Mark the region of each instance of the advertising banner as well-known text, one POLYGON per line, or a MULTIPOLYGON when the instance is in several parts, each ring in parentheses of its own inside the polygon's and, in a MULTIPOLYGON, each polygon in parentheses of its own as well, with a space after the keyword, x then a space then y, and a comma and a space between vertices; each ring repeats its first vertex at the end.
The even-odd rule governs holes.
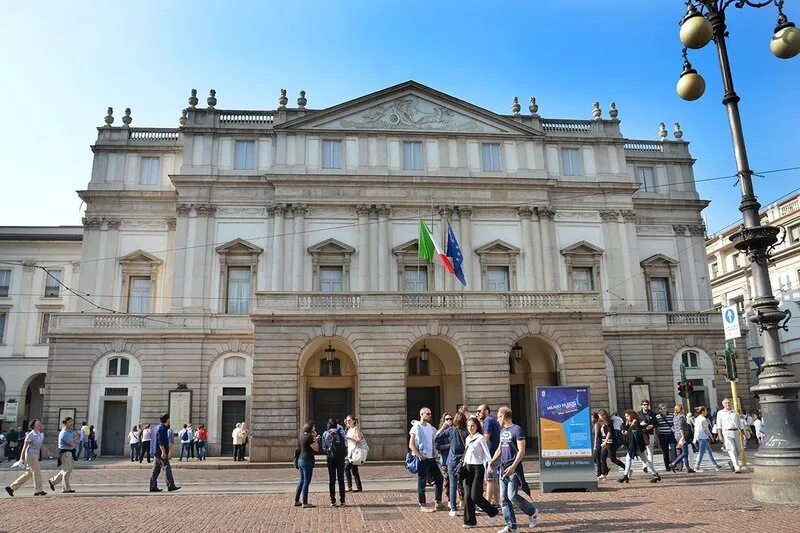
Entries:
POLYGON ((592 456, 592 435, 590 402, 590 390, 588 386, 581 387, 537 387, 536 397, 539 426, 540 462, 540 486, 543 493, 551 492, 555 490, 581 490, 594 491, 598 490, 595 468, 592 456))

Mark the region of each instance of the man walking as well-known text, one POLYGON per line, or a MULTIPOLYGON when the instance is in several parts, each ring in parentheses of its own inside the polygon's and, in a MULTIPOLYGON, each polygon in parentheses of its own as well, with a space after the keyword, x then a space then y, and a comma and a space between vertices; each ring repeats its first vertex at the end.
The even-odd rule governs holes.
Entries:
POLYGON ((725 398, 722 403, 724 409, 717 412, 717 427, 720 438, 722 440, 730 458, 729 465, 732 471, 736 473, 741 473, 741 469, 739 459, 741 452, 740 432, 742 427, 742 422, 741 418, 737 412, 731 408, 731 399, 725 398))
POLYGON ((167 412, 160 417, 160 424, 154 429, 151 444, 151 451, 153 455, 153 467, 150 480, 150 492, 162 492, 163 489, 158 488, 157 484, 162 468, 164 469, 166 478, 168 491, 176 491, 181 488, 175 485, 170 464, 170 445, 172 440, 169 427, 170 418, 167 412))
POLYGON ((241 423, 237 423, 231 435, 233 443, 234 450, 233 451, 233 460, 238 462, 239 458, 242 439, 242 434, 241 423))
POLYGON ((241 421, 240 432, 241 447, 239 448, 238 461, 244 461, 246 453, 246 448, 248 441, 249 433, 246 427, 246 423, 241 421))
MULTIPOLYGON (((528 516, 528 528, 535 528, 538 517, 538 512, 534 505, 519 493, 520 489, 530 496, 530 490, 525 479, 522 463, 525 453, 526 439, 524 430, 513 422, 511 409, 505 406, 499 409, 497 419, 501 426, 500 441, 498 449, 492 459, 491 464, 495 464, 499 459, 499 480, 503 514, 506 526, 497 533, 508 533, 518 530, 514 510, 514 503, 528 516)), ((494 470, 490 464, 489 470, 494 470)))
MULTIPOLYGON (((648 399, 643 400, 641 405, 642 409, 640 413, 640 424, 645 432, 649 437, 649 442, 646 447, 646 454, 651 463, 653 461, 653 451, 655 435, 655 429, 658 425, 658 423, 654 413, 650 408, 650 404, 648 399)), ((647 467, 645 466, 642 471, 647 472, 647 467)))
POLYGON ((76 460, 80 459, 81 452, 85 451, 88 457, 88 441, 89 427, 85 421, 83 421, 80 430, 78 431, 79 439, 79 444, 77 449, 76 460))
MULTIPOLYGON (((668 411, 667 406, 663 403, 659 405, 659 412, 656 416, 658 431, 658 439, 660 447, 662 451, 665 467, 667 471, 671 470, 670 466, 676 457, 676 452, 677 442, 675 438, 673 429, 674 417, 673 413, 668 411)), ((685 445, 691 446, 691 442, 685 445)))
MULTIPOLYGON (((496 418, 491 415, 490 406, 483 404, 478 407, 477 415, 482 424, 482 427, 490 454, 493 457, 499 447, 501 428, 496 418)), ((491 476, 487 472, 486 483, 487 500, 495 506, 499 508, 498 464, 494 462, 491 476)))
POLYGON ((434 437, 436 430, 431 424, 432 414, 430 408, 424 407, 420 410, 420 421, 412 421, 412 427, 410 431, 409 447, 413 455, 419 460, 418 477, 418 499, 420 508, 424 512, 432 512, 446 509, 442 502, 443 477, 435 458, 434 437), (426 506, 426 480, 428 476, 433 478, 435 486, 435 505, 431 508, 426 506))
POLYGON ((49 486, 54 493, 55 487, 63 481, 64 487, 62 493, 73 493, 76 491, 71 488, 69 481, 73 468, 73 461, 77 443, 80 442, 80 436, 74 429, 74 421, 72 417, 68 417, 63 420, 64 427, 59 434, 58 440, 59 462, 61 469, 52 479, 48 479, 49 486))

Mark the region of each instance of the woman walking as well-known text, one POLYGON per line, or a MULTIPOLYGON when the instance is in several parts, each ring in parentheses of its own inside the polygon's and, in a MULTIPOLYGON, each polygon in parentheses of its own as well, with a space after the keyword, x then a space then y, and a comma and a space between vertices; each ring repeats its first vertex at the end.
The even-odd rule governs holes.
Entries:
POLYGON ((447 462, 447 468, 449 479, 449 500, 450 510, 449 515, 454 518, 457 514, 457 507, 458 495, 463 502, 464 496, 463 489, 460 485, 457 478, 459 466, 464 454, 467 431, 466 416, 461 412, 457 412, 453 419, 452 425, 443 430, 439 430, 435 437, 435 444, 448 443, 450 447, 447 462))
POLYGON ((591 424, 592 444, 592 455, 594 463, 596 467, 598 481, 604 475, 605 469, 601 464, 600 455, 602 438, 601 440, 600 433, 599 416, 596 412, 591 414, 590 420, 591 424))
POLYGON ((693 436, 690 431, 691 428, 685 417, 684 412, 683 405, 677 403, 674 408, 673 423, 673 429, 674 437, 677 442, 676 448, 680 452, 672 463, 668 464, 668 469, 675 473, 679 472, 677 466, 681 461, 689 473, 696 473, 690 466, 689 459, 689 452, 693 436))
POLYGON ((618 483, 628 483, 632 474, 633 464, 634 459, 638 458, 649 470, 652 474, 651 483, 656 483, 662 481, 652 462, 648 457, 646 453, 647 447, 649 440, 644 428, 640 425, 639 415, 632 408, 624 411, 624 415, 626 422, 626 429, 625 431, 627 452, 625 469, 622 477, 618 479, 618 483))
POLYGON ((351 413, 345 418, 345 423, 347 430, 347 455, 348 459, 345 469, 345 473, 348 492, 361 492, 362 486, 358 465, 353 464, 350 460, 354 451, 358 448, 364 446, 366 442, 362 433, 358 425, 358 420, 351 413), (355 478, 356 488, 353 490, 353 478, 355 478))
POLYGON ((88 448, 88 452, 89 454, 86 460, 89 461, 96 459, 96 451, 98 447, 96 434, 93 425, 89 425, 88 448))
POLYGON ((312 508, 316 506, 308 503, 308 492, 312 477, 315 463, 315 453, 320 451, 320 436, 317 434, 313 420, 304 425, 299 440, 299 446, 298 467, 300 476, 296 490, 294 502, 294 507, 312 508))
POLYGON ((142 453, 140 454, 139 463, 141 464, 145 456, 146 456, 148 464, 151 463, 151 454, 150 449, 151 445, 152 431, 150 424, 146 424, 142 432, 141 442, 142 444, 142 453))
POLYGON ((130 446, 130 458, 131 462, 139 461, 141 457, 141 446, 140 435, 138 425, 134 425, 132 429, 128 434, 128 438, 130 446))
POLYGON ((15 492, 21 488, 32 476, 34 480, 34 496, 42 496, 48 494, 42 490, 42 481, 39 461, 40 449, 47 453, 51 460, 53 457, 52 453, 43 443, 44 436, 41 434, 42 424, 38 419, 34 419, 30 425, 30 431, 25 435, 20 455, 21 459, 26 461, 26 471, 20 476, 10 485, 5 487, 6 492, 13 497, 15 492))
POLYGON ((600 463, 603 469, 599 471, 598 480, 605 480, 610 471, 607 464, 609 459, 624 471, 626 465, 617 458, 618 443, 616 439, 616 433, 613 426, 613 423, 606 410, 600 410, 598 413, 599 420, 600 448, 600 463))
POLYGON ((699 449, 694 470, 699 471, 701 462, 706 452, 710 460, 717 472, 722 469, 716 461, 711 450, 710 441, 712 435, 711 430, 711 425, 707 417, 707 411, 704 406, 700 406, 695 409, 696 416, 694 422, 694 440, 698 444, 699 449))
POLYGON ((465 449, 463 462, 466 469, 463 485, 465 500, 463 523, 464 528, 472 528, 477 526, 476 511, 476 504, 489 518, 489 525, 494 527, 497 523, 497 516, 499 512, 483 495, 483 487, 485 472, 491 460, 491 456, 483 432, 481 422, 474 416, 467 421, 468 435, 465 442, 465 449))
POLYGON ((196 436, 196 445, 198 460, 202 461, 206 460, 207 447, 208 435, 207 430, 204 424, 200 424, 197 431, 196 436))
MULTIPOLYGON (((449 478, 447 468, 447 464, 450 448, 449 442, 445 442, 441 444, 434 443, 439 455, 439 464, 443 478, 443 494, 449 498, 449 478)), ((437 433, 445 430, 452 426, 453 416, 449 412, 445 412, 441 418, 437 433)), ((427 484, 430 486, 433 484, 433 480, 429 477, 427 484)))

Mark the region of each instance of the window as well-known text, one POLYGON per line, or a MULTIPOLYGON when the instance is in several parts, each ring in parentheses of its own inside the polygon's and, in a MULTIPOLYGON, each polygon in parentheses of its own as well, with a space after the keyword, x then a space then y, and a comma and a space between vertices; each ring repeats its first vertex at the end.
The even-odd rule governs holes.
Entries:
POLYGON ((509 272, 507 267, 497 266, 487 267, 487 290, 491 292, 506 292, 510 290, 509 277, 509 272))
POLYGON ((734 270, 740 267, 740 255, 737 251, 737 253, 732 254, 732 266, 734 270))
POLYGON ((246 387, 223 387, 222 392, 222 396, 247 396, 246 387))
POLYGON ((145 185, 156 185, 159 181, 159 157, 142 157, 141 161, 140 184, 145 185))
POLYGON ((737 309, 739 316, 743 317, 745 314, 744 296, 739 296, 729 299, 729 305, 735 305, 737 309))
POLYGON ((636 176, 637 180, 642 186, 642 190, 648 192, 656 192, 654 173, 654 169, 651 167, 636 167, 636 176))
POLYGON ((423 360, 419 357, 413 357, 408 359, 408 376, 430 376, 429 360, 423 360))
POLYGON ((563 173, 564 176, 580 176, 579 155, 579 149, 575 148, 565 148, 561 150, 563 173))
POLYGON ((651 311, 656 312, 666 312, 671 311, 669 292, 669 278, 651 278, 650 281, 651 303, 652 308, 651 311))
POLYGON ((337 169, 341 168, 341 141, 333 141, 327 140, 322 142, 322 169, 337 169))
POLYGON ((228 274, 227 297, 227 314, 249 314, 249 301, 251 272, 249 268, 228 268, 228 274))
POLYGON ((41 320, 39 339, 39 344, 48 344, 48 337, 50 317, 50 313, 42 313, 41 320))
POLYGON ((130 280, 128 303, 128 312, 142 314, 150 312, 150 306, 152 283, 151 278, 147 277, 134 277, 130 280))
POLYGON ((323 292, 343 292, 343 271, 341 267, 320 267, 320 290, 323 292))
POLYGON ((800 242, 800 224, 789 227, 788 232, 789 236, 790 243, 795 243, 800 242))
POLYGON ((128 388, 122 387, 106 387, 104 396, 128 396, 128 388))
POLYGON ((0 272, 0 297, 8 297, 10 284, 11 270, 9 269, 2 269, 0 272))
POLYGON ((682 361, 684 365, 688 368, 698 368, 698 353, 694 351, 687 351, 682 354, 682 361))
POLYGON ((719 267, 718 263, 714 263, 711 265, 712 277, 713 278, 717 278, 719 275, 719 267))
POLYGON ((403 168, 406 170, 422 170, 422 142, 403 142, 403 168))
POLYGON ((329 362, 324 357, 320 362, 320 377, 326 377, 341 376, 341 361, 338 357, 329 362))
POLYGON ((45 290, 44 297, 59 297, 60 287, 60 283, 62 275, 61 270, 49 270, 46 275, 45 290))
POLYGON ((255 141, 235 141, 234 169, 239 170, 250 170, 254 168, 254 153, 255 141))
POLYGON ((498 172, 501 170, 500 157, 500 144, 482 144, 482 153, 483 171, 488 172, 498 172))
POLYGON ((590 267, 575 267, 572 269, 573 287, 573 291, 594 291, 594 282, 593 269, 590 267))
POLYGON ((244 357, 234 356, 233 357, 229 357, 224 360, 223 371, 223 377, 246 377, 246 361, 244 357))
POLYGON ((424 292, 428 290, 428 276, 427 267, 423 266, 417 267, 406 266, 404 274, 405 285, 404 290, 407 292, 424 292))
POLYGON ((108 363, 108 376, 129 376, 129 367, 130 363, 129 359, 122 357, 116 357, 110 359, 108 363))
POLYGON ((5 340, 4 334, 5 332, 5 328, 7 313, 1 311, 0 316, 0 344, 3 344, 5 340))

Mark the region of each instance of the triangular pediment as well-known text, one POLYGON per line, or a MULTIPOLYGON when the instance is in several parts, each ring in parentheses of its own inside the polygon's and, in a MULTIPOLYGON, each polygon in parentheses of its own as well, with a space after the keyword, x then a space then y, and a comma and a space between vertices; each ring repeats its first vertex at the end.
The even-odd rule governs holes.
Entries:
POLYGON ((587 241, 583 240, 573 244, 561 250, 562 255, 572 254, 575 255, 601 255, 605 252, 603 249, 587 241))
POLYGON ((236 238, 216 248, 217 254, 262 254, 263 249, 241 238, 236 238))
POLYGON ((651 256, 640 263, 642 267, 662 266, 666 266, 677 265, 678 261, 670 257, 660 253, 651 256))
POLYGON ((409 81, 320 111, 313 112, 280 125, 275 125, 275 129, 334 131, 371 131, 436 132, 475 134, 543 135, 543 132, 413 81, 409 81))
POLYGON ((517 254, 521 251, 519 248, 499 239, 497 239, 480 247, 475 250, 475 254, 517 254))
POLYGON ((151 254, 140 249, 139 249, 122 256, 119 260, 120 264, 137 263, 147 263, 155 265, 161 265, 162 260, 151 254))
POLYGON ((418 254, 419 250, 419 242, 416 238, 411 240, 397 246, 392 249, 392 253, 396 255, 407 254, 418 254))
POLYGON ((308 248, 308 252, 311 254, 351 254, 355 252, 354 248, 340 241, 333 238, 329 238, 308 248))

